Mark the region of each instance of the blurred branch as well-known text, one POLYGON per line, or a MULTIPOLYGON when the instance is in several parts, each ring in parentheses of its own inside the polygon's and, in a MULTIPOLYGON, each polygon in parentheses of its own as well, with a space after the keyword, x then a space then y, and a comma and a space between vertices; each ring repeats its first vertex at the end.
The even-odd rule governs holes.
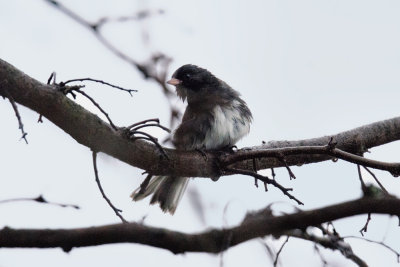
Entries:
POLYGON ((329 160, 340 157, 349 162, 356 162, 363 166, 376 168, 389 171, 393 174, 400 173, 400 163, 386 163, 363 158, 355 155, 370 148, 395 141, 400 139, 400 117, 377 122, 334 135, 298 141, 272 141, 259 146, 242 149, 232 154, 224 154, 212 152, 206 152, 208 161, 200 153, 193 151, 180 151, 164 148, 162 152, 156 145, 145 140, 131 140, 120 131, 115 131, 105 122, 68 98, 58 90, 56 85, 47 85, 39 82, 20 71, 4 61, 0 60, 0 95, 6 98, 8 94, 17 102, 43 115, 81 144, 99 152, 103 152, 131 165, 145 170, 152 175, 174 175, 184 177, 215 177, 232 174, 222 172, 227 167, 239 170, 254 171, 254 158, 256 158, 257 169, 261 169, 299 165, 329 160), (332 138, 335 142, 334 149, 329 145, 332 138), (283 155, 285 160, 281 161, 283 155), (168 157, 163 156, 164 152, 168 157))
MULTIPOLYGON (((121 22, 134 19, 137 20, 145 18, 154 13, 149 11, 144 11, 138 12, 135 16, 125 17, 114 19, 103 17, 93 24, 75 12, 71 10, 59 2, 54 0, 44 0, 57 9, 88 30, 93 33, 100 43, 116 56, 129 64, 142 74, 145 79, 149 79, 155 82, 159 86, 161 87, 163 93, 167 99, 171 110, 171 127, 180 117, 180 113, 172 104, 175 99, 175 95, 172 90, 167 87, 166 83, 168 68, 172 59, 162 53, 158 52, 151 55, 147 61, 143 63, 141 63, 134 59, 114 45, 102 34, 101 29, 104 24, 111 21, 117 21, 121 22)), ((155 12, 155 13, 162 14, 162 9, 155 12)))
POLYGON ((376 244, 381 246, 387 249, 393 253, 396 257, 397 263, 400 263, 400 252, 397 251, 383 242, 379 241, 377 241, 365 238, 366 237, 352 236, 346 236, 341 238, 346 239, 357 239, 362 240, 367 242, 376 244))
POLYGON ((356 264, 361 267, 367 267, 368 265, 358 256, 353 252, 351 247, 348 243, 344 242, 342 238, 332 233, 324 231, 324 236, 317 236, 317 235, 296 229, 296 230, 289 231, 284 234, 288 236, 293 237, 300 239, 307 240, 314 243, 315 245, 319 245, 327 249, 335 250, 340 252, 343 256, 352 261, 356 264))
POLYGON ((400 200, 393 197, 388 197, 383 199, 363 198, 317 209, 278 216, 273 216, 269 213, 262 210, 248 215, 239 226, 222 229, 215 229, 195 234, 190 234, 147 226, 136 223, 119 224, 73 229, 13 229, 6 227, 0 230, 0 247, 50 248, 59 247, 68 252, 73 248, 118 243, 138 243, 169 250, 175 254, 187 252, 201 252, 218 253, 231 247, 255 238, 270 235, 279 236, 290 230, 299 229, 305 229, 309 226, 317 225, 339 219, 367 213, 374 213, 395 215, 400 216, 400 200))
POLYGON ((0 200, 0 204, 10 203, 15 202, 20 202, 31 201, 40 203, 45 204, 53 205, 65 208, 66 207, 70 207, 76 209, 80 209, 80 207, 78 205, 70 204, 59 203, 55 202, 51 202, 44 198, 43 195, 39 195, 38 197, 34 198, 17 198, 0 200))

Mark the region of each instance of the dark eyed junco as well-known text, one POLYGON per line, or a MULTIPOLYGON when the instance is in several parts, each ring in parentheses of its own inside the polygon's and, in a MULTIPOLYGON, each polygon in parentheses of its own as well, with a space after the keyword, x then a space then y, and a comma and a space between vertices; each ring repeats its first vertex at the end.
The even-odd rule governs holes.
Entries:
MULTIPOLYGON (((252 119, 252 115, 245 102, 240 98, 240 94, 223 81, 217 78, 207 70, 194 65, 187 64, 176 70, 172 77, 167 83, 176 87, 177 95, 184 101, 186 100, 188 104, 180 124, 175 131, 172 138, 173 143, 178 150, 217 150, 233 146, 235 143, 249 132, 252 119)), ((144 193, 140 193, 140 188, 137 189, 130 195, 135 202, 153 194, 150 204, 158 203, 164 212, 174 213, 181 198, 186 188, 189 178, 185 177, 157 176, 151 178, 151 180, 144 193)))

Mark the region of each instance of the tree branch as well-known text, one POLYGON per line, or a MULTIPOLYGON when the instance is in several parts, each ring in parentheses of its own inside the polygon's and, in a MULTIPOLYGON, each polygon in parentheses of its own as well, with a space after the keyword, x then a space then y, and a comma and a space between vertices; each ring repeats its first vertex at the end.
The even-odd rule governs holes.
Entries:
MULTIPOLYGON (((131 141, 123 135, 121 131, 116 131, 108 124, 95 115, 89 112, 65 96, 51 85, 44 84, 28 76, 6 62, 0 59, 0 95, 7 98, 7 91, 15 101, 41 114, 67 133, 79 143, 95 151, 103 152, 131 165, 145 170, 152 175, 167 175, 186 177, 218 177, 222 175, 221 166, 232 162, 231 168, 253 171, 253 159, 256 153, 257 159, 257 167, 261 169, 299 165, 332 159, 336 155, 324 153, 332 136, 336 143, 335 148, 345 152, 358 154, 370 148, 395 141, 400 139, 400 117, 374 123, 334 135, 311 139, 296 141, 273 141, 262 145, 240 150, 232 154, 221 156, 217 153, 207 152, 207 161, 200 153, 189 151, 180 151, 164 148, 164 152, 169 156, 165 158, 155 144, 142 140, 131 141), (306 152, 306 146, 313 147, 310 151, 306 152), (285 161, 280 160, 283 151, 285 161), (243 161, 237 162, 238 158, 243 161), (268 155, 264 153, 272 153, 268 155)), ((383 165, 379 162, 372 161, 374 168, 382 166, 393 173, 397 173, 397 164, 387 163, 383 165)), ((351 158, 356 155, 351 155, 346 160, 352 162, 351 158)))
POLYGON ((215 229, 195 234, 190 234, 142 225, 137 223, 119 224, 73 229, 13 229, 6 227, 0 230, 0 247, 16 248, 52 248, 59 247, 68 252, 73 248, 118 243, 138 243, 169 250, 174 253, 195 252, 201 252, 218 253, 236 245, 254 238, 269 235, 279 236, 290 230, 297 229, 305 229, 309 226, 317 225, 339 219, 367 213, 374 213, 395 215, 400 216, 400 200, 392 197, 384 198, 363 198, 317 209, 306 211, 300 211, 289 215, 273 216, 263 210, 248 215, 239 226, 219 230, 215 229))

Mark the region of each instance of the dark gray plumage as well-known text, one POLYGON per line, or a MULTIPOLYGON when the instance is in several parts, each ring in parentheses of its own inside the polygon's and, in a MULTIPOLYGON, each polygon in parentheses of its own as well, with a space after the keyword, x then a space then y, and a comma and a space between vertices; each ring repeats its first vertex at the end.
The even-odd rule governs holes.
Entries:
MULTIPOLYGON (((175 71, 168 83, 175 86, 177 94, 183 101, 187 101, 188 105, 183 116, 181 123, 175 131, 172 138, 173 143, 178 150, 192 150, 196 149, 205 150, 217 150, 232 146, 240 139, 249 132, 252 119, 252 115, 245 102, 240 98, 240 94, 220 79, 216 78, 212 73, 207 70, 194 65, 187 64, 181 67, 175 71)), ((143 194, 139 194, 140 188, 136 189, 130 196, 136 201, 144 198, 153 193, 151 203, 159 203, 162 210, 166 212, 174 213, 187 185, 189 178, 179 177, 157 176, 152 178, 148 186, 143 194)))

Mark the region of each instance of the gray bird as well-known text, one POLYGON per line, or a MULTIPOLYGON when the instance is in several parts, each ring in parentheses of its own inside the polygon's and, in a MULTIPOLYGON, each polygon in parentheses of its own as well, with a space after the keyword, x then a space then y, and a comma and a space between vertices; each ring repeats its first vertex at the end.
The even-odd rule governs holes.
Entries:
MULTIPOLYGON (((176 87, 176 93, 183 100, 188 102, 182 121, 173 134, 172 141, 177 150, 219 150, 232 147, 237 141, 249 133, 252 115, 246 103, 240 98, 240 94, 223 81, 219 79, 207 70, 194 65, 189 64, 181 67, 175 71, 171 78, 167 83, 176 87)), ((161 176, 154 176, 151 179, 145 191, 140 194, 140 186, 130 195, 135 202, 153 194, 150 204, 158 203, 164 212, 174 213, 189 181, 189 177, 161 176)))

